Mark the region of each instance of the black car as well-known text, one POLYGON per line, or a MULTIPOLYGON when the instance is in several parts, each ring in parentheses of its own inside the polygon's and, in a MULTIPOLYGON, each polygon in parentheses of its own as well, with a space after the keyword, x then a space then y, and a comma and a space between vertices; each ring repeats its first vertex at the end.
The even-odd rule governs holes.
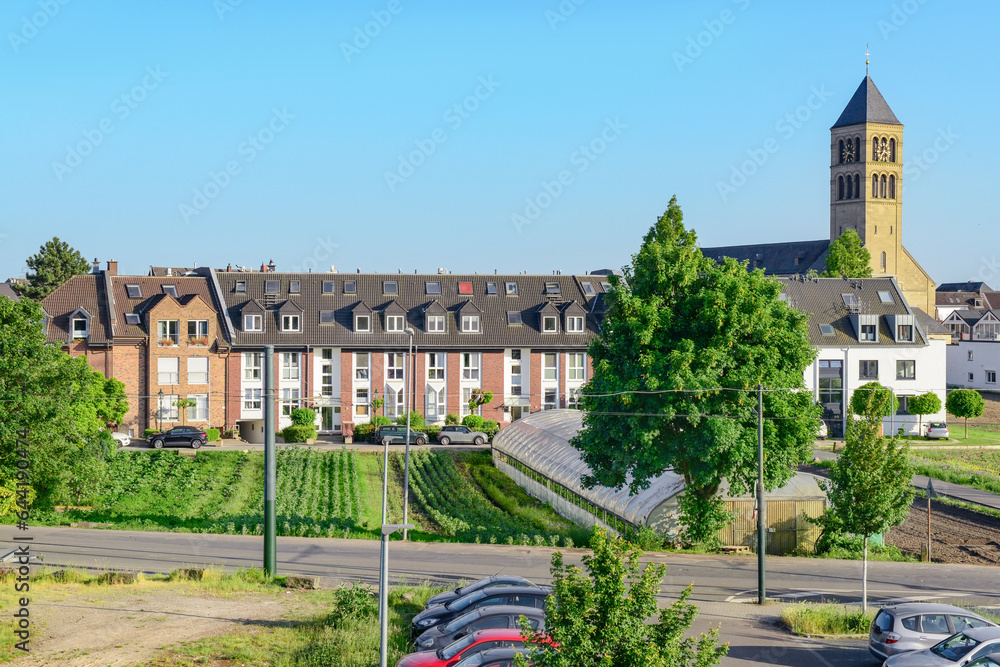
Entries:
MULTIPOLYGON (((385 425, 378 428, 375 435, 375 441, 381 444, 406 444, 407 429, 405 425, 394 425, 385 425)), ((428 438, 426 433, 410 428, 410 443, 421 446, 427 444, 428 438)))
POLYGON ((456 599, 446 604, 428 608, 418 614, 413 618, 411 626, 411 638, 415 638, 429 628, 449 621, 461 614, 476 608, 495 605, 514 605, 544 609, 547 597, 551 594, 551 588, 530 586, 501 586, 481 589, 456 599))
POLYGON ((445 623, 430 627, 414 641, 417 651, 428 651, 442 648, 475 631, 489 629, 514 629, 520 627, 519 622, 522 616, 526 618, 532 630, 545 629, 545 610, 531 607, 511 605, 491 605, 471 610, 445 623))
POLYGON ((440 604, 445 604, 453 600, 480 589, 489 587, 517 585, 520 586, 534 586, 533 582, 517 575, 498 574, 480 580, 462 587, 457 588, 434 595, 428 601, 426 607, 429 607, 440 604))
POLYGON ((167 430, 161 433, 152 435, 147 439, 150 446, 157 449, 167 446, 173 447, 180 446, 189 446, 195 450, 207 442, 207 434, 205 430, 199 427, 187 426, 179 426, 167 430))

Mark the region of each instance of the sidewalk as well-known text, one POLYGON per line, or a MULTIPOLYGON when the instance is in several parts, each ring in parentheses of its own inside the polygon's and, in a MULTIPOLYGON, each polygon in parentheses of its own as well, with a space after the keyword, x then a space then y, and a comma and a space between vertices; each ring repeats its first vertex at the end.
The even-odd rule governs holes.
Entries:
MULTIPOLYGON (((932 481, 933 488, 938 494, 959 500, 1000 510, 1000 495, 936 479, 932 481)), ((911 483, 915 487, 922 490, 926 490, 930 479, 921 475, 914 475, 911 483)), ((837 454, 824 450, 814 449, 813 453, 816 460, 827 460, 837 458, 837 454)))

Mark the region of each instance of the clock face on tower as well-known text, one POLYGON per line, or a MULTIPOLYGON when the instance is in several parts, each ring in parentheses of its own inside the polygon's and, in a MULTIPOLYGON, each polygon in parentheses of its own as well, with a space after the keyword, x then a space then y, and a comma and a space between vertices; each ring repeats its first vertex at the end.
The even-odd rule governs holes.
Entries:
POLYGON ((841 157, 843 162, 849 163, 854 162, 855 158, 855 149, 853 144, 853 140, 849 139, 844 143, 844 146, 841 157))

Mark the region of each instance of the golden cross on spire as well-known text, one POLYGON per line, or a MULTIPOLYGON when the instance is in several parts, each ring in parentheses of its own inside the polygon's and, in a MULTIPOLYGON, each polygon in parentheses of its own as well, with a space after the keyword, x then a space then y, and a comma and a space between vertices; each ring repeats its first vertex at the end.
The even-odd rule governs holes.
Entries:
POLYGON ((866 77, 868 76, 869 72, 869 44, 866 43, 866 54, 865 52, 866 60, 866 77))

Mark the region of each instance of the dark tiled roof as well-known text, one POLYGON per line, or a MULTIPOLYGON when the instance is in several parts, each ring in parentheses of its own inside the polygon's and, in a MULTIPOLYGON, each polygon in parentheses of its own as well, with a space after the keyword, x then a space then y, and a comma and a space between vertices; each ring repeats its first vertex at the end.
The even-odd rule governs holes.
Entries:
POLYGON ((825 240, 781 243, 759 244, 719 247, 702 248, 703 256, 719 261, 724 257, 731 257, 739 261, 748 261, 748 269, 761 268, 769 275, 788 276, 807 273, 810 269, 820 272, 825 270, 825 260, 830 242, 825 240))
POLYGON ((917 307, 912 307, 913 313, 922 331, 930 335, 935 335, 950 334, 952 330, 940 323, 933 317, 926 313, 921 309, 917 307))
POLYGON ((986 305, 991 309, 1000 309, 1000 292, 988 291, 983 293, 986 305))
POLYGON ((16 301, 20 299, 19 295, 15 292, 12 286, 9 282, 0 283, 0 295, 12 300, 16 301))
MULTIPOLYGON (((149 337, 147 312, 163 298, 172 298, 163 293, 162 285, 172 285, 176 287, 179 301, 184 304, 197 294, 214 310, 218 311, 207 278, 203 277, 189 277, 115 276, 111 279, 116 318, 115 325, 116 338, 134 339, 149 337), (130 313, 140 314, 140 324, 128 324, 126 316, 130 313), (140 297, 129 297, 128 285, 137 285, 141 293, 140 297)), ((217 319, 216 330, 219 334, 219 342, 225 344, 225 326, 220 315, 217 319)))
POLYGON ((901 125, 870 77, 866 76, 831 129, 839 127, 868 123, 876 123, 894 125, 901 125))
POLYGON ((954 311, 945 319, 959 318, 970 326, 974 326, 988 311, 982 310, 963 309, 954 311))
POLYGON ((818 347, 855 346, 908 346, 926 344, 925 335, 917 324, 914 343, 897 343, 884 315, 913 314, 895 281, 891 278, 849 279, 833 278, 799 279, 778 277, 789 305, 804 313, 809 314, 809 335, 811 344, 818 347), (844 293, 854 295, 860 305, 860 313, 879 315, 879 333, 877 341, 872 343, 860 343, 843 297, 844 293), (833 329, 833 335, 824 335, 820 329, 820 324, 829 324, 833 329), (892 303, 883 303, 878 292, 888 292, 892 299, 892 303))
POLYGON ((985 292, 990 292, 993 290, 984 282, 969 281, 963 282, 944 283, 937 286, 936 291, 939 292, 972 293, 981 294, 985 292))
POLYGON ((406 325, 414 330, 414 344, 422 349, 445 348, 451 349, 524 347, 530 348, 577 349, 586 347, 598 331, 598 317, 604 313, 602 276, 535 275, 384 274, 215 272, 228 314, 234 326, 233 343, 239 346, 317 346, 321 345, 354 348, 406 347, 409 338, 404 334, 384 331, 384 310, 398 304, 406 313, 406 325), (560 308, 570 301, 576 301, 587 313, 585 333, 566 334, 560 321, 558 334, 542 334, 538 309, 550 301, 560 308), (264 333, 242 331, 241 312, 244 304, 255 299, 267 310, 264 333), (277 310, 290 297, 304 311, 300 332, 280 332, 277 310), (446 312, 446 333, 430 333, 425 331, 425 310, 435 302, 446 312), (354 313, 368 308, 373 311, 371 332, 365 333, 353 331, 354 313), (462 333, 458 330, 462 314, 481 313, 480 333, 462 333), (523 324, 510 326, 507 322, 507 311, 521 311, 523 324), (264 294, 266 280, 280 280, 280 291, 276 294, 264 294), (333 323, 320 324, 320 312, 333 312, 333 323), (507 296, 505 286, 507 282, 517 283, 517 296, 507 296), (559 295, 546 296, 546 283, 556 283, 559 295), (459 282, 472 284, 472 294, 460 293, 459 282), (440 294, 426 290, 427 282, 440 283, 440 294), (299 293, 289 293, 289 281, 299 281, 299 293), (331 280, 335 290, 331 293, 323 293, 323 283, 331 280), (594 295, 585 294, 583 282, 594 286, 594 295), (344 293, 345 283, 354 283, 355 292, 344 293), (495 293, 488 293, 488 283, 496 283, 495 293), (243 283, 245 291, 236 292, 237 281, 243 283))
POLYGON ((46 334, 48 342, 67 343, 71 338, 71 316, 81 307, 90 315, 89 330, 89 344, 101 345, 110 343, 112 330, 109 319, 103 274, 91 274, 75 275, 42 300, 42 307, 50 318, 46 334))
POLYGON ((952 306, 973 308, 975 305, 974 300, 978 295, 967 292, 942 292, 939 287, 935 294, 935 303, 939 306, 952 306))

